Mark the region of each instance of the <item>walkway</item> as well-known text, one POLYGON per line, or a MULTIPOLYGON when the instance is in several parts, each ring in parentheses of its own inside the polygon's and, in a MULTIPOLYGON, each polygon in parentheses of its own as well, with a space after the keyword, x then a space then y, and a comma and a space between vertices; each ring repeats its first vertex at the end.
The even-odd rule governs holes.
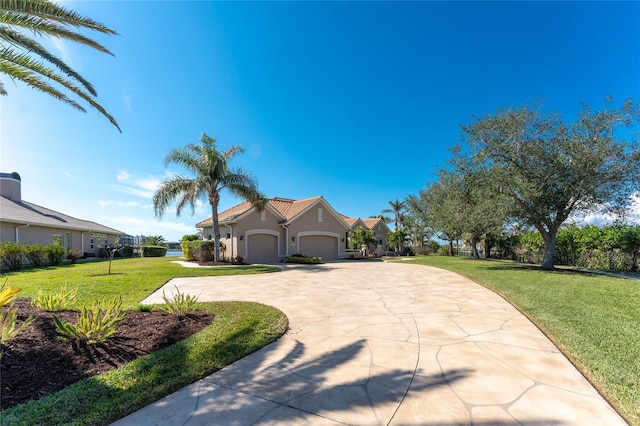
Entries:
POLYGON ((119 421, 117 425, 454 425, 622 425, 626 424, 550 341, 518 311, 494 293, 454 273, 425 266, 377 262, 338 262, 321 265, 287 265, 281 273, 258 275, 174 279, 142 303, 162 303, 162 289, 169 294, 176 286, 183 292, 198 295, 200 301, 227 300, 249 300, 272 305, 282 310, 290 319, 290 331, 278 341, 218 372, 119 421))

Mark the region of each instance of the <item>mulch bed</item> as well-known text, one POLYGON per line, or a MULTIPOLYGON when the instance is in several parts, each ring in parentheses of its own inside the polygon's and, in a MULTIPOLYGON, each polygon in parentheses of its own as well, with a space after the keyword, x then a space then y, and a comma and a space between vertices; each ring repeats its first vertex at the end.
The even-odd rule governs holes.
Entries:
MULTIPOLYGON (((159 349, 167 347, 199 331, 211 323, 215 315, 209 312, 198 312, 184 316, 176 316, 157 311, 146 312, 128 311, 116 334, 105 342, 90 345, 85 343, 60 341, 57 337, 52 313, 36 311, 30 304, 30 299, 21 298, 13 302, 18 308, 19 324, 32 312, 36 315, 35 320, 14 339, 8 342, 0 343, 0 350, 3 354, 0 360, 0 409, 4 409, 57 391, 80 380, 118 367, 130 361, 159 349)), ((62 311, 55 314, 63 321, 77 322, 78 311, 62 311)))

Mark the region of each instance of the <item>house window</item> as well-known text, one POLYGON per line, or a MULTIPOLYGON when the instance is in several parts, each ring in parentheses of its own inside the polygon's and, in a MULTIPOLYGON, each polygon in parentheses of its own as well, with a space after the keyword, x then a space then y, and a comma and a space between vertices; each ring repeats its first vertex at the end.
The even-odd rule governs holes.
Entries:
POLYGON ((71 250, 71 233, 69 232, 67 232, 67 249, 68 251, 71 250))
POLYGON ((231 237, 231 233, 226 233, 226 239, 230 239, 231 237))
POLYGON ((318 208, 318 222, 323 222, 323 210, 322 208, 318 208))
POLYGON ((266 221, 266 209, 263 209, 261 212, 261 221, 266 221))
POLYGON ((93 250, 94 248, 94 240, 92 237, 90 240, 90 249, 93 250))
POLYGON ((210 234, 208 234, 208 240, 212 240, 212 235, 210 234))
POLYGON ((53 234, 52 242, 55 244, 61 245, 61 246, 63 245, 63 241, 62 236, 61 234, 53 234))

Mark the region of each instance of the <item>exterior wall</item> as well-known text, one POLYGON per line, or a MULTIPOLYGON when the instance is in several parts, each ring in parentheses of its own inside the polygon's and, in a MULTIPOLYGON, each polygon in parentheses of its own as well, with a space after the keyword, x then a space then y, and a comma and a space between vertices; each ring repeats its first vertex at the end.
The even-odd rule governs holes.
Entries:
MULTIPOLYGON (((242 218, 239 223, 220 226, 220 241, 224 243, 226 247, 225 258, 233 258, 240 256, 249 263, 253 262, 251 258, 250 236, 263 235, 270 235, 276 237, 277 241, 277 252, 273 254, 275 258, 280 259, 284 258, 285 254, 285 230, 280 224, 282 219, 274 214, 271 210, 266 209, 261 212, 255 209, 242 218)), ((213 239, 213 226, 203 228, 203 239, 213 239)))
POLYGON ((94 250, 91 250, 91 243, 92 233, 84 231, 60 228, 54 228, 31 225, 27 227, 17 224, 4 222, 0 224, 0 241, 16 241, 22 244, 37 244, 48 245, 53 243, 55 234, 61 236, 61 240, 63 247, 67 250, 75 248, 81 251, 81 253, 92 253, 96 255, 99 253, 99 248, 104 246, 105 243, 114 243, 118 236, 112 234, 108 235, 100 233, 100 237, 94 237, 94 250))
POLYGON ((284 236, 284 229, 280 224, 282 219, 274 214, 271 210, 265 208, 262 212, 256 209, 254 209, 237 224, 234 228, 234 234, 238 241, 237 249, 237 253, 241 256, 248 262, 252 262, 251 257, 251 249, 249 245, 250 240, 250 236, 259 234, 274 235, 277 239, 278 250, 277 257, 281 260, 284 256, 283 246, 284 236))
MULTIPOLYGON (((314 235, 335 237, 336 241, 338 257, 342 257, 346 256, 345 244, 344 239, 348 228, 332 214, 330 209, 322 203, 313 206, 300 217, 296 218, 289 226, 288 239, 288 255, 300 253, 300 239, 302 237, 308 237, 314 235), (322 221, 319 221, 318 208, 322 208, 322 221)), ((302 254, 313 256, 313 253, 301 253, 302 254)))
POLYGON ((387 250, 386 242, 386 238, 390 231, 386 226, 380 223, 377 223, 372 230, 373 230, 375 237, 378 242, 375 252, 378 256, 384 255, 387 250))

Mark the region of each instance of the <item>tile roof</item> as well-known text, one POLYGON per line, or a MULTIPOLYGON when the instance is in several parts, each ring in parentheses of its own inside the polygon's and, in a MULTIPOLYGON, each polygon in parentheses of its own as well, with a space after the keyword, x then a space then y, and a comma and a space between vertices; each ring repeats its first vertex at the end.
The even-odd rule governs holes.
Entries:
POLYGON ((16 202, 1 195, 0 218, 1 222, 8 222, 24 224, 28 223, 33 225, 60 228, 79 230, 87 232, 97 232, 113 234, 124 234, 121 231, 90 221, 80 219, 25 201, 16 202))
POLYGON ((379 222, 383 220, 380 218, 369 218, 367 219, 363 219, 363 221, 365 224, 369 229, 373 229, 373 227, 379 222))
MULTIPOLYGON (((300 200, 294 200, 285 198, 277 197, 268 200, 267 205, 274 209, 283 217, 285 222, 289 222, 317 202, 322 199, 321 195, 300 200)), ((218 214, 219 222, 222 223, 235 221, 240 216, 250 210, 252 206, 251 202, 245 201, 218 214)), ((212 218, 210 217, 196 224, 196 227, 202 227, 212 224, 212 218)))

